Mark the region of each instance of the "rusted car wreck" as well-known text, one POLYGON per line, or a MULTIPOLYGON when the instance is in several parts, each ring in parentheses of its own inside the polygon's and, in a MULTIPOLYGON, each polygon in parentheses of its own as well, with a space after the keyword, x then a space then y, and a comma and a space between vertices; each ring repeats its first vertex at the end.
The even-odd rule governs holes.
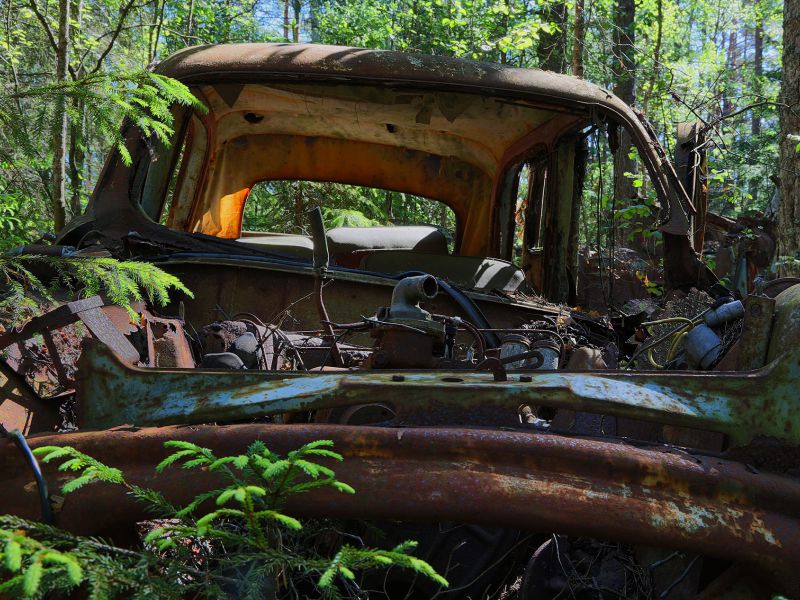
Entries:
MULTIPOLYGON (((739 300, 711 293, 715 281, 694 250, 702 243, 702 188, 691 147, 677 173, 645 119, 607 91, 572 77, 452 59, 323 46, 254 44, 181 50, 156 69, 189 85, 208 111, 176 108, 176 138, 167 150, 129 126, 125 135, 132 166, 111 154, 85 214, 68 225, 57 244, 149 260, 178 275, 196 297, 175 299, 164 314, 143 310, 141 324, 131 325, 120 310, 90 299, 66 305, 21 330, 0 334, 1 346, 12 348, 26 338, 81 319, 88 328, 72 389, 79 431, 52 434, 58 404, 9 375, 3 418, 19 405, 32 445, 71 444, 182 501, 194 494, 184 480, 150 474, 166 439, 185 439, 229 452, 258 437, 280 452, 314 439, 332 439, 346 458, 336 473, 360 492, 353 497, 312 493, 290 508, 296 515, 467 525, 418 531, 444 554, 465 540, 470 553, 449 597, 481 597, 521 532, 627 543, 670 597, 722 597, 733 589, 749 597, 800 593, 800 412, 796 408, 800 370, 800 287, 779 281, 739 300), (676 334, 671 327, 662 340, 630 338, 645 319, 619 313, 595 319, 572 310, 582 174, 581 141, 598 130, 611 141, 629 135, 658 198, 666 289, 709 292, 718 300, 689 316, 679 341, 649 369, 624 368, 676 334), (308 236, 241 230, 249 192, 257 182, 283 180, 334 182, 416 194, 448 205, 457 223, 452 246, 435 226, 327 230, 319 212, 308 215, 308 236), (735 320, 740 326, 733 348, 722 356, 720 327, 735 320)), ((97 488, 68 497, 56 522, 79 533, 112 534, 145 517, 118 490, 97 488)), ((39 514, 29 470, 9 444, 0 453, 6 480, 0 510, 35 518, 39 514)), ((549 569, 559 554, 549 550, 528 564, 522 598, 554 596, 549 569)))

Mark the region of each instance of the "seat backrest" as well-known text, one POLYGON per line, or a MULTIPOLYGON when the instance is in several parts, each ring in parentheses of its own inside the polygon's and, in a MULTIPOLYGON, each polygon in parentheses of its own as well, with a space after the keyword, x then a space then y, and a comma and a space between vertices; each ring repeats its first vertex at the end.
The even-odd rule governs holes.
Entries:
POLYGON ((361 262, 361 268, 367 271, 394 274, 412 271, 422 271, 449 281, 464 288, 482 291, 498 290, 515 291, 524 286, 525 281, 524 272, 512 263, 502 259, 431 254, 401 250, 385 250, 366 253, 361 262))
POLYGON ((243 232, 244 236, 236 240, 237 242, 254 249, 281 254, 306 260, 312 260, 313 256, 313 243, 309 237, 301 235, 268 233, 243 232))
POLYGON ((358 267, 365 253, 377 250, 406 250, 437 255, 448 255, 447 240, 443 233, 435 227, 429 226, 398 226, 396 227, 342 227, 330 229, 327 233, 329 252, 338 265, 354 268, 358 267))

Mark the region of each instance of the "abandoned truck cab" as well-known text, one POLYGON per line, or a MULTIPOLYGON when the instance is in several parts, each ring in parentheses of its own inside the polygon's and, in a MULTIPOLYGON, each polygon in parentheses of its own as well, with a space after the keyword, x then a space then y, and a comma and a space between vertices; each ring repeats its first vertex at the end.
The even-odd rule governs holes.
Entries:
MULTIPOLYGON (((550 597, 558 592, 547 573, 565 563, 561 554, 601 539, 624 545, 629 560, 641 566, 657 589, 714 598, 736 588, 757 597, 766 590, 800 592, 800 413, 795 405, 800 361, 800 287, 780 280, 739 298, 720 285, 699 258, 703 231, 702 156, 690 142, 677 173, 645 118, 610 93, 575 77, 448 58, 316 45, 236 44, 183 49, 156 68, 188 85, 203 107, 175 107, 175 136, 168 148, 131 126, 124 130, 132 164, 110 155, 85 214, 69 224, 57 242, 77 253, 102 251, 153 262, 178 276, 195 297, 176 297, 162 315, 142 306, 140 323, 128 323, 116 307, 90 303, 69 309, 89 330, 73 379, 60 386, 73 400, 79 431, 32 437, 31 444, 71 444, 135 476, 145 477, 165 439, 185 439, 231 453, 257 437, 279 452, 315 439, 332 439, 345 458, 336 473, 360 492, 351 498, 309 493, 290 507, 298 515, 415 523, 435 565, 447 563, 452 552, 465 553, 449 578, 476 597, 502 582, 504 561, 519 560, 526 577, 519 598, 550 597), (662 306, 590 316, 574 309, 582 280, 577 268, 583 201, 591 150, 602 141, 610 151, 632 144, 653 205, 666 302, 662 306), (386 204, 390 217, 397 198, 430 207, 429 218, 343 226, 330 221, 342 199, 364 196, 386 204)), ((93 491, 62 506, 59 523, 82 533, 107 534, 145 518, 116 491, 93 491)), ((0 510, 35 517, 28 493, 10 493, 0 510)), ((179 500, 192 496, 186 484, 162 475, 150 483, 179 500)), ((27 474, 8 451, 2 455, 11 488, 23 489, 27 474)), ((44 434, 36 416, 57 404, 37 397, 29 431, 44 434)), ((604 308, 614 303, 601 289, 593 301, 604 308)), ((32 331, 2 337, 6 347, 32 331)))

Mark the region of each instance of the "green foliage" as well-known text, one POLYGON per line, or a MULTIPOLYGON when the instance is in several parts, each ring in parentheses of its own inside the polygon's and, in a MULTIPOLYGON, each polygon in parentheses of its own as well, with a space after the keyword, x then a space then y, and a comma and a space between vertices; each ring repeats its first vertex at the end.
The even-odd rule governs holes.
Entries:
POLYGON ((411 570, 447 588, 448 584, 428 563, 409 554, 417 545, 410 540, 388 550, 345 545, 329 524, 314 522, 302 523, 282 511, 288 497, 325 487, 347 494, 356 493, 350 486, 336 479, 334 470, 318 461, 339 462, 344 458, 332 449, 334 443, 328 440, 313 441, 282 457, 268 449, 264 443, 256 440, 240 455, 217 457, 212 451, 189 442, 176 440, 164 443, 172 452, 155 467, 158 474, 179 466, 205 480, 208 473, 216 474, 222 487, 206 490, 184 507, 173 506, 160 493, 128 483, 122 472, 70 447, 45 446, 33 450, 44 462, 61 461, 59 470, 77 475, 61 488, 65 495, 89 484, 103 483, 121 486, 158 518, 144 538, 141 550, 122 549, 99 539, 74 536, 56 528, 9 516, 0 517, 0 571, 3 575, 0 591, 23 597, 41 597, 45 592, 74 590, 79 586, 94 600, 131 595, 135 598, 284 598, 301 592, 311 597, 342 598, 348 588, 344 582, 356 579, 358 572, 392 566, 411 570))
POLYGON ((89 483, 96 481, 118 484, 124 483, 122 472, 117 469, 109 467, 71 447, 45 446, 36 449, 35 454, 42 456, 42 462, 46 463, 56 459, 67 459, 59 465, 58 471, 64 471, 80 472, 79 476, 66 483, 62 488, 63 493, 69 493, 78 489, 89 483))
MULTIPOLYGON (((127 165, 132 160, 124 143, 124 129, 120 129, 120 122, 124 121, 164 144, 169 145, 173 132, 173 107, 181 105, 204 109, 184 84, 169 78, 143 70, 129 72, 95 72, 75 80, 24 86, 17 84, 11 89, 0 89, 0 231, 10 234, 0 241, 0 249, 28 243, 35 230, 45 231, 51 228, 47 216, 51 214, 47 172, 52 156, 47 136, 40 135, 54 128, 55 107, 66 103, 73 128, 91 123, 94 135, 103 140, 102 152, 108 147, 115 147, 127 165)), ((76 187, 74 196, 82 200, 87 196, 76 187)), ((83 181, 74 181, 72 185, 82 187, 83 181)), ((84 155, 87 148, 76 147, 84 155)), ((72 207, 76 212, 81 206, 77 205, 72 207)))
POLYGON ((32 255, 0 255, 0 317, 4 322, 17 323, 43 307, 55 302, 51 294, 54 289, 71 289, 79 292, 84 296, 103 294, 112 302, 127 309, 132 318, 136 316, 131 307, 131 303, 144 300, 159 306, 166 306, 171 288, 192 297, 192 292, 182 284, 178 278, 149 263, 122 261, 108 257, 56 257, 32 255), (34 271, 45 270, 48 276, 48 284, 44 283, 34 271))
POLYGON ((46 572, 48 586, 55 588, 72 588, 80 584, 84 578, 84 572, 77 557, 69 552, 63 552, 55 547, 39 541, 27 535, 27 523, 7 516, 0 518, 0 543, 4 544, 2 554, 3 564, 10 576, 0 584, 0 593, 21 588, 23 597, 37 597, 46 572))
MULTIPOLYGON (((5 95, 0 95, 0 123, 7 136, 13 136, 10 141, 20 142, 19 137, 30 133, 25 129, 20 129, 20 124, 27 120, 18 112, 22 102, 26 101, 45 110, 65 98, 71 103, 85 106, 89 117, 102 136, 117 148, 126 164, 130 164, 131 157, 124 145, 124 139, 119 127, 120 122, 127 121, 141 129, 146 136, 153 136, 167 145, 171 139, 173 118, 171 110, 172 105, 194 106, 202 111, 203 106, 192 94, 185 85, 175 80, 147 71, 137 71, 132 73, 116 72, 111 74, 100 72, 88 75, 78 80, 34 86, 5 95)), ((48 112, 42 112, 38 118, 47 127, 48 112)))
POLYGON ((172 565, 160 562, 158 557, 149 553, 115 547, 98 538, 77 536, 55 527, 9 515, 2 515, 0 519, 0 596, 19 598, 45 598, 49 592, 58 591, 69 593, 81 589, 90 600, 109 600, 113 598, 128 597, 137 600, 146 600, 154 598, 179 599, 173 577, 183 573, 176 571, 172 565))
MULTIPOLYGON (((68 168, 71 216, 80 213, 109 148, 115 146, 128 161, 117 124, 123 117, 161 141, 172 138, 171 103, 198 106, 186 88, 146 71, 150 64, 179 49, 202 43, 298 40, 465 57, 523 67, 536 67, 555 54, 564 72, 570 72, 573 49, 583 60, 584 78, 612 90, 618 82, 621 59, 614 44, 618 31, 618 0, 599 0, 585 5, 585 40, 577 49, 574 3, 520 0, 299 0, 295 2, 227 0, 136 2, 129 0, 98 0, 73 17, 69 52, 70 82, 54 85, 55 55, 51 38, 57 31, 58 6, 51 0, 10 0, 4 5, 6 26, 0 34, 0 60, 4 62, 0 106, 0 248, 19 245, 50 228, 53 108, 66 97, 70 122, 68 168)), ((712 177, 707 181, 711 210, 730 216, 765 208, 773 193, 776 168, 781 67, 782 2, 770 0, 721 6, 716 0, 636 0, 631 70, 624 79, 634 79, 634 104, 646 114, 670 156, 677 122, 702 121, 709 137, 708 154, 712 177), (761 64, 756 64, 755 38, 764 40, 761 64)), ((454 218, 407 195, 362 190, 356 193, 313 182, 273 182, 270 189, 255 190, 245 210, 245 229, 302 233, 301 209, 325 203, 327 221, 334 225, 433 223, 452 233, 454 218)), ((640 198, 615 198, 611 153, 592 158, 583 199, 581 243, 595 245, 631 231, 628 216, 644 217, 636 207, 649 206, 654 221, 653 191, 640 164, 628 173, 640 198), (604 185, 597 184, 598 169, 606 170, 604 185)))

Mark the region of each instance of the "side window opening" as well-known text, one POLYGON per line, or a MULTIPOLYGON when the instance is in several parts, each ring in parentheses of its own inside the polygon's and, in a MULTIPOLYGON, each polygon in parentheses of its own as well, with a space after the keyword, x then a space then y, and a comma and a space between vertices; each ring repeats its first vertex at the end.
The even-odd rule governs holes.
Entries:
POLYGON ((581 307, 607 310, 608 306, 621 307, 628 298, 643 299, 663 294, 663 251, 660 232, 657 226, 659 204, 656 193, 637 150, 634 145, 618 150, 615 162, 615 150, 625 138, 613 126, 608 130, 602 126, 594 129, 586 138, 586 174, 583 184, 578 230, 577 283, 577 302, 581 307), (624 160, 618 155, 625 152, 624 160))
POLYGON ((545 210, 545 201, 548 191, 548 166, 546 160, 537 160, 530 169, 530 183, 528 187, 528 204, 526 214, 524 240, 526 246, 529 251, 540 251, 543 244, 543 222, 545 210))
POLYGON ((545 207, 545 200, 547 193, 547 161, 542 159, 528 160, 520 166, 517 176, 517 187, 514 217, 514 233, 513 260, 515 264, 520 265, 524 264, 526 255, 540 252, 543 244, 543 227, 545 207))
POLYGON ((516 193, 513 218, 514 220, 513 248, 512 259, 518 266, 522 264, 526 222, 526 214, 528 210, 531 180, 530 164, 527 161, 520 166, 516 176, 516 193))
POLYGON ((144 174, 140 200, 142 209, 152 220, 176 230, 184 230, 189 216, 205 162, 208 139, 207 131, 200 118, 192 113, 170 150, 161 149, 165 154, 164 158, 152 163, 144 174))
POLYGON ((172 169, 164 203, 162 207, 160 216, 159 223, 163 225, 167 225, 172 208, 173 200, 176 190, 179 178, 179 174, 185 169, 186 149, 186 140, 184 139, 181 144, 178 154, 175 168, 172 169))

